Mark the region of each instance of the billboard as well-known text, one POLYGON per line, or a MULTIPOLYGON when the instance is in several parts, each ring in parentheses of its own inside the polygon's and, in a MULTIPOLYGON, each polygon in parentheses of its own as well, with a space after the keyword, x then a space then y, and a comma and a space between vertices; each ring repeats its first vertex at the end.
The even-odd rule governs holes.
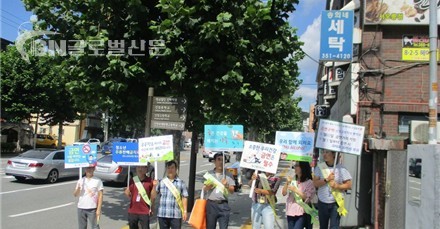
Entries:
MULTIPOLYGON (((410 25, 429 25, 429 0, 400 1, 392 0, 365 0, 364 24, 379 24, 410 25)), ((437 0, 437 15, 440 15, 440 0, 437 0)), ((440 24, 440 17, 437 17, 437 24, 440 24)))
POLYGON ((323 11, 321 17, 321 31, 320 54, 320 60, 325 61, 351 61, 353 57, 353 41, 354 19, 354 11, 331 10, 329 11, 323 11))

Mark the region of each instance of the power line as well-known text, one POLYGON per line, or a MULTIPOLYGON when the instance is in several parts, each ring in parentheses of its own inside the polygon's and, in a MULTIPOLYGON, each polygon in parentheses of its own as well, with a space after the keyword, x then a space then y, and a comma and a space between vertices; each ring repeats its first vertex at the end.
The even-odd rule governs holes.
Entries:
POLYGON ((3 24, 8 25, 12 28, 17 29, 17 26, 12 25, 7 22, 3 21, 0 20, 3 24))
POLYGON ((4 14, 1 19, 5 19, 9 21, 9 22, 17 25, 17 27, 21 25, 20 24, 6 17, 5 16, 4 14))
POLYGON ((19 19, 21 23, 28 21, 30 19, 26 20, 25 20, 16 16, 13 14, 3 9, 0 9, 2 11, 18 19, 18 21, 19 19))

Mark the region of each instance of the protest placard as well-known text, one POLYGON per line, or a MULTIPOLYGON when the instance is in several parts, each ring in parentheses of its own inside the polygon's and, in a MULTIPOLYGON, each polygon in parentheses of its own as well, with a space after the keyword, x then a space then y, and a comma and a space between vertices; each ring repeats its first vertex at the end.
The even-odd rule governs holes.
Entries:
POLYGON ((244 146, 240 164, 240 167, 257 170, 271 173, 276 174, 277 169, 280 156, 281 148, 280 146, 250 141, 244 141, 244 146))
POLYGON ((363 139, 365 126, 344 123, 330 120, 320 119, 316 142, 316 147, 333 151, 338 152, 360 155, 362 151, 363 139))
POLYGON ((205 150, 212 151, 237 151, 241 152, 243 149, 243 141, 244 131, 242 125, 204 125, 204 144, 205 150))
POLYGON ((139 161, 140 164, 146 164, 153 161, 166 161, 173 160, 174 156, 173 151, 173 135, 165 135, 163 136, 157 136, 144 138, 140 138, 138 143, 139 161))
POLYGON ((140 163, 139 158, 138 147, 138 143, 136 142, 116 142, 112 144, 112 160, 116 163, 120 165, 139 165, 140 163))
POLYGON ((311 162, 313 157, 314 133, 302 132, 277 131, 276 131, 275 145, 281 146, 281 154, 280 156, 281 160, 285 160, 304 161, 311 162))
POLYGON ((96 165, 97 161, 97 145, 95 144, 83 144, 85 145, 67 146, 65 148, 65 168, 76 168, 87 167, 96 165))

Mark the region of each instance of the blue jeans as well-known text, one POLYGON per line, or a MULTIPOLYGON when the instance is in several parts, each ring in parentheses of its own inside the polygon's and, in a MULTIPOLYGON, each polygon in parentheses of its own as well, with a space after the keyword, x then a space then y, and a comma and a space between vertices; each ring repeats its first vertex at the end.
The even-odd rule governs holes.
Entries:
POLYGON ((91 229, 99 229, 99 225, 97 225, 96 213, 96 209, 82 209, 78 208, 77 210, 78 214, 78 221, 79 229, 87 229, 87 225, 89 225, 91 229))
POLYGON ((228 228, 230 211, 230 207, 229 207, 228 203, 216 203, 212 201, 208 200, 207 202, 206 209, 206 228, 209 229, 216 229, 217 220, 218 221, 220 229, 224 229, 228 228))
POLYGON ((275 226, 275 218, 273 210, 269 204, 267 204, 253 203, 252 206, 251 210, 252 226, 253 229, 260 229, 261 225, 262 222, 263 224, 265 229, 273 229, 275 226))
POLYGON ((306 214, 304 214, 300 216, 287 216, 287 219, 288 229, 303 229, 305 225, 305 218, 306 214))
POLYGON ((338 207, 337 203, 333 203, 327 204, 320 201, 318 203, 318 211, 319 219, 320 229, 328 229, 329 221, 330 219, 330 229, 337 229, 339 228, 340 220, 340 216, 337 211, 338 207))

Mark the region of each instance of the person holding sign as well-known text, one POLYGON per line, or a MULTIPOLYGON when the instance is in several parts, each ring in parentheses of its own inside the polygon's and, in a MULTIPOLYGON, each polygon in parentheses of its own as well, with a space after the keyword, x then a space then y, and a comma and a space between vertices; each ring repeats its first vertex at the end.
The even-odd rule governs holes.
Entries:
POLYGON ((251 180, 249 182, 250 186, 254 180, 256 180, 254 192, 252 199, 253 201, 251 210, 252 226, 253 229, 260 229, 262 222, 265 229, 271 229, 275 228, 275 218, 276 212, 275 208, 276 200, 276 194, 279 188, 281 181, 282 180, 274 176, 274 174, 269 173, 261 173, 258 175, 254 173, 251 180))
POLYGON ((214 160, 215 168, 212 170, 207 172, 204 176, 205 180, 203 188, 206 194, 208 200, 206 207, 206 229, 215 229, 218 220, 220 229, 227 229, 229 222, 230 208, 228 204, 228 195, 233 193, 235 188, 235 182, 232 175, 224 170, 224 157, 222 152, 214 154, 214 160))
POLYGON ((87 224, 89 224, 92 229, 99 229, 99 218, 101 214, 102 203, 103 199, 103 182, 98 178, 94 176, 94 172, 95 168, 93 165, 89 167, 85 168, 85 176, 79 179, 73 194, 77 198, 79 195, 78 206, 78 219, 79 229, 87 229, 87 224))
POLYGON ((130 179, 129 185, 124 192, 127 197, 130 198, 130 205, 128 211, 128 221, 130 229, 138 229, 140 224, 142 229, 149 229, 150 217, 153 208, 152 204, 155 200, 156 194, 155 188, 153 184, 153 180, 149 177, 145 176, 148 170, 148 166, 136 166, 136 176, 130 179))
POLYGON ((315 168, 313 183, 318 189, 318 201, 319 223, 321 229, 328 229, 328 225, 330 220, 330 229, 339 228, 341 214, 344 216, 348 213, 344 206, 344 200, 343 191, 351 189, 352 185, 352 178, 347 169, 340 164, 335 164, 335 152, 324 150, 323 157, 325 162, 318 164, 315 168))
POLYGON ((286 201, 286 213, 288 225, 288 229, 303 229, 304 227, 307 229, 312 229, 311 216, 316 217, 317 215, 316 209, 310 206, 311 200, 314 195, 316 191, 312 179, 311 168, 309 162, 304 162, 297 162, 293 166, 295 173, 295 177, 287 177, 287 181, 283 188, 282 193, 284 197, 289 194, 286 201))
POLYGON ((156 179, 154 182, 158 194, 160 197, 160 205, 159 203, 157 218, 158 216, 159 225, 161 229, 170 229, 168 228, 176 229, 180 229, 182 224, 182 220, 186 222, 187 216, 187 200, 188 194, 187 190, 186 185, 177 175, 177 163, 174 161, 168 161, 166 164, 166 168, 167 176, 158 182, 156 179))

